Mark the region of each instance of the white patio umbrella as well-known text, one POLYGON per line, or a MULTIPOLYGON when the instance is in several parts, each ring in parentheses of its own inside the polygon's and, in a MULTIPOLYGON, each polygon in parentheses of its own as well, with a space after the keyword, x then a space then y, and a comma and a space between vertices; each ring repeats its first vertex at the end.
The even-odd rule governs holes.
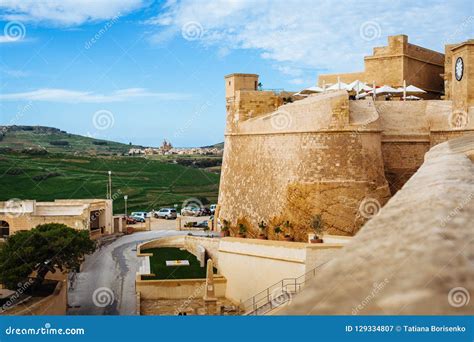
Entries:
POLYGON ((369 91, 373 89, 365 84, 367 83, 362 82, 358 80, 356 80, 351 83, 347 85, 346 89, 350 91, 351 90, 352 90, 358 93, 361 91, 369 91))
POLYGON ((368 92, 363 92, 361 93, 356 95, 356 99, 359 99, 367 97, 367 96, 371 94, 368 92))
MULTIPOLYGON (((406 93, 414 94, 418 94, 427 93, 424 90, 412 85, 410 85, 405 88, 406 93)), ((397 89, 401 91, 402 93, 404 89, 403 87, 402 87, 397 89)))
POLYGON ((347 88, 348 84, 340 81, 339 81, 336 83, 325 89, 328 90, 347 90, 347 88))
POLYGON ((306 88, 294 94, 294 95, 301 96, 307 96, 311 94, 318 93, 320 93, 324 91, 323 88, 316 86, 313 86, 306 88))
POLYGON ((408 100, 421 100, 421 98, 413 95, 408 95, 410 96, 406 96, 405 99, 408 100))
POLYGON ((407 92, 410 93, 428 93, 422 89, 412 85, 409 85, 406 89, 407 92))
POLYGON ((375 91, 376 95, 381 94, 396 94, 404 91, 402 89, 400 92, 400 90, 387 85, 384 85, 380 87, 375 89, 375 91))

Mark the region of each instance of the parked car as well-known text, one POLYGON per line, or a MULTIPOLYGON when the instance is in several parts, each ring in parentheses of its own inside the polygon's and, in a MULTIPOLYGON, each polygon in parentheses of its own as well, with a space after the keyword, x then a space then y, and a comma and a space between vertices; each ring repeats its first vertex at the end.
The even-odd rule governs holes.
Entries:
POLYGON ((177 214, 176 209, 172 208, 161 208, 160 210, 154 213, 155 218, 176 219, 177 218, 177 214))
POLYGON ((207 216, 211 215, 211 212, 209 208, 207 208, 203 207, 205 208, 200 208, 199 215, 197 216, 207 216))
POLYGON ((212 215, 214 215, 215 211, 217 205, 215 204, 211 204, 209 208, 212 215))
POLYGON ((145 220, 147 216, 145 212, 132 212, 131 215, 132 218, 138 222, 145 222, 145 220))
POLYGON ((145 218, 151 217, 149 216, 151 215, 147 212, 143 211, 139 211, 137 212, 133 212, 132 211, 131 216, 137 215, 142 216, 145 218))
POLYGON ((129 216, 127 216, 126 219, 126 224, 136 224, 137 221, 133 218, 129 216))
POLYGON ((197 223, 193 226, 196 227, 203 228, 207 228, 208 226, 208 221, 204 221, 197 223))
POLYGON ((199 216, 200 214, 200 208, 194 207, 185 207, 181 209, 181 215, 184 216, 199 216))

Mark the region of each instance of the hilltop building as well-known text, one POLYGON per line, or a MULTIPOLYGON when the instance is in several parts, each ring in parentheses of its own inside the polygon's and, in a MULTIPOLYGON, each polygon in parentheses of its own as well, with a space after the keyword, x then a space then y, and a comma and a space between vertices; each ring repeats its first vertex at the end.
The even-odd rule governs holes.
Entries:
POLYGON ((239 222, 249 229, 248 235, 256 237, 258 233, 257 223, 263 220, 268 224, 267 234, 270 239, 282 239, 273 229, 289 221, 286 233, 299 241, 306 241, 311 220, 319 214, 330 234, 352 235, 386 203, 418 169, 423 162, 425 154, 431 147, 447 140, 474 132, 474 40, 446 46, 446 55, 408 43, 407 35, 388 37, 388 46, 375 48, 372 56, 365 57, 365 72, 333 75, 321 75, 318 82, 327 84, 339 80, 349 82, 359 79, 368 83, 387 84, 393 87, 402 86, 404 81, 426 90, 428 100, 416 101, 380 101, 368 97, 363 100, 350 100, 346 90, 335 91, 312 95, 303 99, 287 92, 262 91, 258 90, 259 76, 254 74, 233 74, 225 76, 227 121, 219 197, 218 216, 221 223, 225 220, 230 221, 232 234, 236 236, 239 222))

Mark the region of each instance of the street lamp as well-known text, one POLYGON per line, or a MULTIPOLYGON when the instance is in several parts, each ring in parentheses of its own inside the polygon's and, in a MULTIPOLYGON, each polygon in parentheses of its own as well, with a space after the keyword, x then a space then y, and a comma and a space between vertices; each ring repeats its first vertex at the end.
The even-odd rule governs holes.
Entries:
POLYGON ((124 195, 125 207, 125 217, 127 217, 127 203, 128 195, 124 195))

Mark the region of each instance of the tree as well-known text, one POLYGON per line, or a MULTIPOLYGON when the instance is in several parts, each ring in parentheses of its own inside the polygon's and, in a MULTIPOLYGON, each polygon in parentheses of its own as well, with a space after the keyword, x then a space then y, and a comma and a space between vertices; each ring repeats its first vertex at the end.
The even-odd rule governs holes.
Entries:
POLYGON ((55 273, 58 268, 61 272, 78 268, 83 260, 84 256, 91 253, 95 250, 95 242, 89 238, 89 231, 79 231, 62 224, 54 223, 40 225, 28 231, 21 231, 17 232, 8 238, 0 250, 0 283, 4 284, 7 288, 16 288, 18 283, 23 283, 35 270, 36 274, 32 287, 35 289, 41 286, 48 272, 55 273))

